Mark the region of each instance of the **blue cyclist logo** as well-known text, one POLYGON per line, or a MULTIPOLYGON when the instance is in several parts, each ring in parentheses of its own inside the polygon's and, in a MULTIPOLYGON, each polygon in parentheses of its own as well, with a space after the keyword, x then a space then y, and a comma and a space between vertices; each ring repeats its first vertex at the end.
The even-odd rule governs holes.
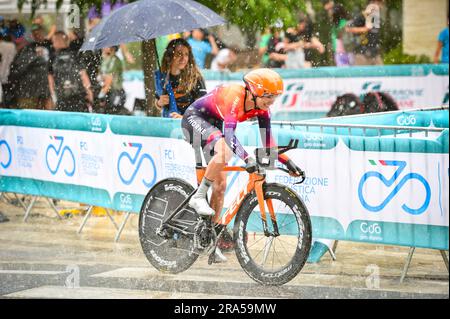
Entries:
MULTIPOLYGON (((369 171, 363 175, 359 183, 358 192, 359 199, 362 205, 368 210, 374 212, 379 212, 385 207, 408 181, 415 180, 423 184, 426 192, 426 196, 422 205, 418 208, 412 208, 404 204, 400 207, 406 212, 413 215, 420 215, 428 208, 431 196, 431 189, 428 182, 426 181, 424 177, 416 173, 409 173, 403 176, 399 183, 395 186, 391 192, 383 202, 376 206, 373 206, 367 203, 363 195, 363 187, 367 180, 372 177, 380 180, 385 186, 389 187, 393 185, 407 165, 405 161, 393 161, 381 160, 378 162, 384 166, 391 166, 398 167, 393 176, 389 179, 377 171, 369 171)), ((377 165, 376 161, 370 160, 368 161, 373 165, 377 165)))
POLYGON ((51 144, 47 147, 46 154, 46 163, 48 168, 50 172, 54 175, 59 171, 61 164, 64 158, 70 157, 73 165, 70 165, 71 170, 69 170, 65 166, 64 171, 67 176, 72 177, 75 172, 76 164, 74 155, 71 149, 67 145, 63 146, 64 142, 64 137, 60 136, 50 136, 50 139, 60 143, 55 148, 55 145, 51 144), (50 165, 49 160, 49 152, 56 154, 56 160, 57 158, 56 167, 54 161, 50 161, 52 165, 50 165))
POLYGON ((12 155, 10 147, 8 144, 5 140, 0 140, 0 166, 5 169, 9 167, 12 161, 12 155), (7 157, 3 156, 3 154, 7 154, 7 157), (6 149, 6 153, 5 151, 6 149))
POLYGON ((142 179, 142 183, 148 188, 152 187, 155 183, 157 176, 155 163, 153 159, 149 154, 145 153, 141 154, 142 147, 142 143, 124 143, 124 146, 133 148, 137 149, 133 157, 128 153, 124 151, 119 155, 118 162, 118 173, 121 180, 125 185, 130 185, 134 180, 142 165, 145 160, 150 164, 152 169, 145 172, 145 178, 142 179), (134 168, 134 170, 130 177, 124 177, 122 172, 125 158, 134 168))

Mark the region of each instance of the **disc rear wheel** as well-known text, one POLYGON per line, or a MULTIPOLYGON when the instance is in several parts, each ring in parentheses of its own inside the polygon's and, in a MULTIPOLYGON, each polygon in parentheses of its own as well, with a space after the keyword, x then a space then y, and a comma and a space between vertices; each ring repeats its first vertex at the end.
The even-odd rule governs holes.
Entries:
POLYGON ((151 264, 156 268, 161 271, 173 273, 178 273, 187 269, 195 262, 199 254, 195 252, 193 236, 195 227, 198 221, 198 216, 196 212, 188 207, 184 207, 169 223, 184 232, 169 227, 165 229, 165 237, 158 234, 162 224, 162 220, 177 208, 194 190, 193 186, 182 180, 174 178, 169 178, 161 181, 154 186, 147 194, 142 205, 139 220, 139 236, 141 245, 144 253, 151 264))

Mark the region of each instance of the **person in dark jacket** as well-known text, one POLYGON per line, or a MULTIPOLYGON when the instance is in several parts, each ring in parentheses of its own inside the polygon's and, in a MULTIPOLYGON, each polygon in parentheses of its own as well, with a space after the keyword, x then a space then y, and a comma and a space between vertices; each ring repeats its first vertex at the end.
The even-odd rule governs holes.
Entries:
POLYGON ((11 89, 15 96, 16 103, 16 107, 22 109, 51 109, 51 101, 47 78, 49 58, 52 51, 51 44, 45 41, 45 37, 40 36, 42 31, 39 27, 35 28, 32 27, 32 35, 34 42, 29 43, 20 50, 12 63, 8 81, 11 85, 11 89))
POLYGON ((93 104, 93 95, 89 78, 86 71, 80 62, 77 54, 69 48, 69 40, 66 34, 62 31, 56 31, 52 39, 53 45, 56 53, 52 56, 49 69, 48 81, 52 98, 57 110, 63 111, 80 112, 87 112, 92 110, 88 107, 93 104))

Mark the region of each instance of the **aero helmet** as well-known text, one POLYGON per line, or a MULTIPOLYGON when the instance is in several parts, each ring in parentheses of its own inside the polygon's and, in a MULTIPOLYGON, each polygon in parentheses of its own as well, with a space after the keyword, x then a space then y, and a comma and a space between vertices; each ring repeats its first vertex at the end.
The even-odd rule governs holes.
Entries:
POLYGON ((243 81, 245 82, 247 89, 251 92, 254 97, 261 97, 266 94, 271 95, 280 95, 283 91, 283 82, 281 76, 276 72, 270 69, 266 68, 262 68, 251 71, 244 76, 243 81))

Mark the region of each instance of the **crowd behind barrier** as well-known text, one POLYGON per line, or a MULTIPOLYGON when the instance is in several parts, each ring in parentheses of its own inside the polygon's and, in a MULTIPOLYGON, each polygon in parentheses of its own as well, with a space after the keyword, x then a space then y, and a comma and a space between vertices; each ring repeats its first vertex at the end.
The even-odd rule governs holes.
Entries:
MULTIPOLYGON (((449 183, 448 112, 447 108, 430 111, 397 112, 384 115, 363 116, 288 124, 274 123, 273 133, 280 145, 287 144, 291 138, 300 138, 299 149, 291 151, 290 155, 307 173, 305 184, 293 185, 295 179, 277 171, 268 173, 268 181, 290 184, 304 200, 312 216, 313 236, 319 238, 360 241, 448 250, 448 189, 449 183), (372 135, 369 130, 348 130, 335 134, 333 125, 366 125, 371 129, 379 123, 397 128, 372 135), (323 126, 311 131, 304 130, 309 123, 323 126)), ((61 199, 109 208, 129 213, 139 212, 142 201, 149 188, 162 178, 174 176, 185 179, 195 186, 194 155, 189 144, 183 141, 179 120, 142 117, 133 117, 78 113, 15 110, 0 110, 0 191, 61 199)), ((249 122, 238 129, 238 137, 249 151, 259 143, 257 126, 249 122)), ((225 208, 244 182, 247 174, 230 174, 225 202, 225 208)), ((239 164, 236 158, 232 164, 239 164)))

